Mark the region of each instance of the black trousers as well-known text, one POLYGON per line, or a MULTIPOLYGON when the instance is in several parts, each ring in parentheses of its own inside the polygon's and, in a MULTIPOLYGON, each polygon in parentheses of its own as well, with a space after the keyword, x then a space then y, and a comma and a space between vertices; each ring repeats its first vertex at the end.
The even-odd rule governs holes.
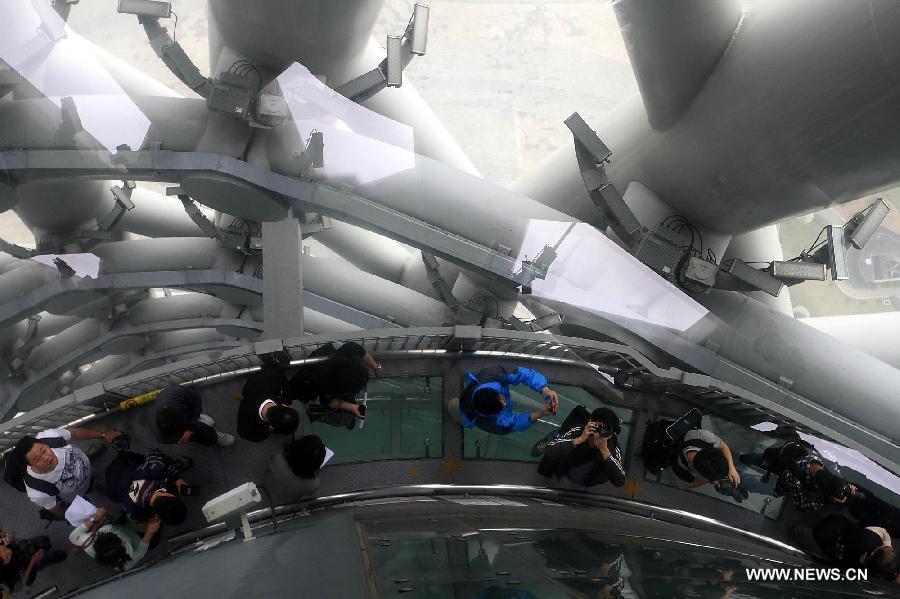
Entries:
POLYGON ((216 429, 208 425, 199 422, 192 427, 193 433, 190 441, 206 446, 215 446, 218 442, 218 435, 216 429))

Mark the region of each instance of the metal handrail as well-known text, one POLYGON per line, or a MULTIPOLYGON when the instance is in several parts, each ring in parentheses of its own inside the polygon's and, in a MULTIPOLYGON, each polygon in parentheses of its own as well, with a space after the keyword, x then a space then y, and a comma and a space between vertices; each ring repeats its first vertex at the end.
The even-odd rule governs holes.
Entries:
POLYGON ((768 420, 818 434, 859 450, 893 472, 900 472, 900 448, 895 442, 860 426, 848 418, 830 411, 788 390, 730 364, 731 370, 740 373, 746 385, 740 386, 705 375, 657 365, 634 348, 623 344, 528 332, 457 325, 453 327, 421 327, 368 330, 268 340, 245 345, 223 353, 217 359, 192 358, 83 388, 0 425, 0 450, 10 447, 22 436, 91 416, 97 416, 120 402, 157 390, 170 384, 196 385, 239 376, 260 367, 266 360, 275 359, 296 363, 307 359, 312 352, 328 343, 357 342, 376 355, 418 357, 449 354, 514 356, 596 367, 622 375, 620 382, 637 389, 670 393, 746 426, 768 420))
MULTIPOLYGON (((469 495, 509 496, 575 503, 599 509, 611 510, 662 522, 721 533, 727 536, 738 536, 785 554, 785 561, 753 555, 757 559, 801 567, 800 563, 786 561, 792 558, 800 558, 805 565, 810 559, 802 550, 773 538, 730 525, 718 520, 684 511, 640 501, 585 491, 523 485, 478 485, 422 484, 374 488, 312 498, 305 501, 252 511, 247 514, 253 531, 259 532, 275 523, 272 528, 312 512, 343 507, 359 502, 390 498, 425 496, 430 497, 469 495)), ((89 590, 153 567, 192 549, 217 536, 227 533, 229 529, 225 523, 220 522, 167 539, 171 548, 167 555, 148 563, 143 563, 132 570, 107 577, 70 592, 62 597, 74 597, 89 590)))

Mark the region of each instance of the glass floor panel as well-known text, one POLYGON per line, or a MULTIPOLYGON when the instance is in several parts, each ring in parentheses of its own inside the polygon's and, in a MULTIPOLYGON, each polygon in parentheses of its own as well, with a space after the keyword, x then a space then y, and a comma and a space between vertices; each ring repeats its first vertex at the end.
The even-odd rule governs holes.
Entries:
POLYGON ((772 568, 775 563, 712 548, 646 537, 639 537, 575 530, 515 530, 470 527, 467 532, 427 531, 394 533, 386 536, 366 533, 366 541, 373 568, 374 582, 380 597, 446 598, 451 599, 534 599, 538 598, 621 599, 684 597, 771 599, 783 597, 801 597, 822 599, 858 597, 861 590, 858 584, 760 583, 747 581, 746 573, 749 568, 772 568))
MULTIPOLYGON (((749 453, 761 453, 764 449, 780 442, 766 434, 715 416, 705 415, 702 422, 702 428, 714 433, 727 443, 732 452, 737 469, 741 473, 748 472, 760 476, 763 472, 741 464, 739 455, 749 453)), ((727 496, 721 495, 711 485, 706 484, 691 491, 736 505, 742 508, 764 514, 767 518, 776 519, 780 516, 785 498, 750 493, 749 498, 739 504, 727 496)), ((677 477, 671 469, 665 469, 658 475, 646 474, 646 479, 663 484, 686 489, 688 484, 677 477)))
MULTIPOLYGON (((550 432, 558 429, 570 411, 579 405, 585 406, 589 412, 598 407, 608 407, 618 415, 622 422, 622 431, 619 435, 619 446, 622 451, 624 462, 628 462, 627 450, 634 410, 610 405, 581 387, 555 384, 551 387, 559 393, 559 413, 540 419, 531 429, 506 435, 493 435, 476 428, 464 429, 464 458, 471 459, 484 458, 502 460, 531 461, 536 462, 540 460, 531 456, 531 449, 536 442, 550 432)), ((540 409, 546 403, 538 394, 524 387, 511 387, 511 397, 517 412, 532 411, 540 409)))
POLYGON ((443 400, 443 382, 440 376, 388 377, 381 379, 370 379, 367 386, 368 400, 368 409, 364 427, 351 430, 316 422, 311 425, 312 433, 320 436, 335 454, 332 463, 345 463, 374 460, 443 457, 442 429, 444 413, 443 400))

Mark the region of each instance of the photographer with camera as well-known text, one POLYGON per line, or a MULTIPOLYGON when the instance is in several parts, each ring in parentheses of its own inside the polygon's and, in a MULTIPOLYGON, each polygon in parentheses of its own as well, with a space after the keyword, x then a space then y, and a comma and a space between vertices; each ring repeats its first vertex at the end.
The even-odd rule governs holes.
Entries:
POLYGON ((467 372, 465 378, 465 387, 459 399, 454 399, 449 402, 448 409, 452 417, 468 428, 476 427, 487 432, 500 435, 527 430, 532 427, 537 420, 549 414, 555 414, 558 406, 558 393, 550 388, 546 377, 531 369, 519 367, 511 372, 502 367, 493 367, 480 371, 477 375, 467 372), (524 385, 541 394, 547 404, 540 409, 532 412, 514 413, 509 386, 524 385))
POLYGON ((614 486, 619 487, 624 486, 626 475, 622 462, 622 455, 617 443, 617 434, 621 432, 621 422, 614 412, 608 408, 598 408, 589 414, 584 406, 579 405, 572 410, 558 429, 537 442, 531 451, 533 456, 543 455, 537 471, 544 476, 565 477, 577 484, 588 487, 609 482, 614 486))
POLYGON ((856 486, 847 482, 839 476, 825 468, 823 459, 809 443, 798 439, 789 441, 783 445, 767 449, 761 454, 747 454, 740 456, 740 461, 746 465, 757 466, 767 470, 767 476, 775 474, 778 478, 772 493, 775 497, 789 495, 798 511, 814 511, 819 509, 827 502, 835 504, 846 504, 850 498, 856 496, 859 491, 856 486))
POLYGON ((690 484, 690 488, 695 488, 708 483, 712 484, 719 493, 730 497, 739 503, 748 498, 750 492, 772 495, 774 484, 762 481, 760 476, 747 472, 739 473, 735 466, 730 448, 720 437, 704 429, 695 429, 687 432, 682 439, 680 450, 671 465, 676 475, 690 484))

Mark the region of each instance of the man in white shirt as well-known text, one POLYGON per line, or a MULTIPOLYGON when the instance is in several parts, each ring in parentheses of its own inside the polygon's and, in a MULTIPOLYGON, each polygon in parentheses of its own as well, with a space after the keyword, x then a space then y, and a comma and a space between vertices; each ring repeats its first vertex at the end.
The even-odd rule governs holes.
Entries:
POLYGON ((87 454, 70 442, 74 440, 99 439, 108 444, 122 433, 117 431, 102 432, 81 428, 66 429, 49 429, 32 436, 23 437, 15 446, 7 459, 7 467, 19 468, 22 486, 15 485, 25 491, 32 502, 61 518, 66 510, 63 502, 70 503, 77 496, 86 494, 92 486, 92 469, 87 454))

